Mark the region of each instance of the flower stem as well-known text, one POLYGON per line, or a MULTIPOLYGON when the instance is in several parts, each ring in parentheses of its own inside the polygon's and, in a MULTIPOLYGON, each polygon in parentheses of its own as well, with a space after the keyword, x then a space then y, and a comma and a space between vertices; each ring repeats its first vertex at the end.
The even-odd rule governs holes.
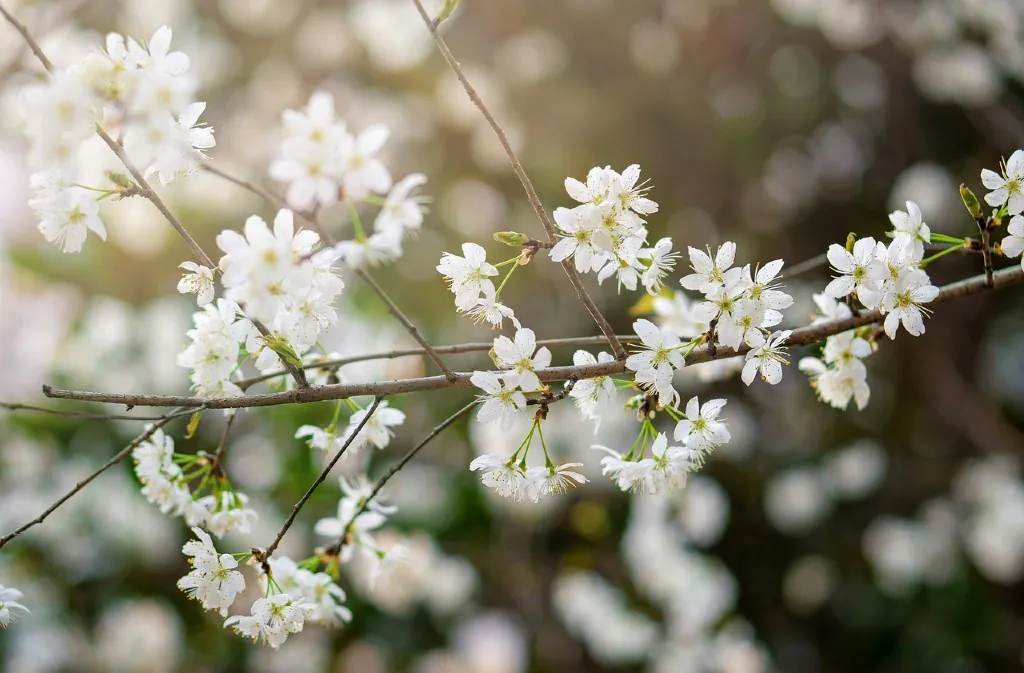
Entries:
POLYGON ((351 218, 357 241, 364 242, 368 240, 368 237, 364 229, 355 204, 350 200, 346 198, 345 202, 348 208, 351 218))
MULTIPOLYGON (((495 301, 497 301, 500 296, 502 290, 515 271, 520 265, 517 264, 512 265, 502 281, 498 287, 495 293, 495 301)), ((516 262, 520 259, 521 255, 515 258, 516 262)))
POLYGON ((960 245, 954 245, 931 256, 921 261, 919 265, 920 268, 924 268, 936 260, 951 253, 959 251, 963 249, 962 240, 960 245))

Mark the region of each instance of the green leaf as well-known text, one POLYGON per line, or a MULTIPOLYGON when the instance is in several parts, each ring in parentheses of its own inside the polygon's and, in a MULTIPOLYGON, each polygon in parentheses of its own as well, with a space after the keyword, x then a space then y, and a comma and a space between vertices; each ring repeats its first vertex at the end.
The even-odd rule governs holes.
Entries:
POLYGON ((203 412, 202 410, 193 413, 191 417, 186 429, 185 439, 191 439, 194 435, 198 428, 203 412))
POLYGON ((457 8, 460 0, 445 0, 444 4, 437 17, 436 21, 436 25, 439 25, 448 20, 457 8))
POLYGON ((529 237, 519 232, 511 231, 501 231, 493 234, 494 241, 496 241, 512 247, 518 247, 524 245, 529 241, 529 237))
POLYGON ((286 362, 297 368, 301 369, 304 366, 300 358, 287 339, 281 336, 273 334, 259 337, 260 341, 276 353, 286 362))

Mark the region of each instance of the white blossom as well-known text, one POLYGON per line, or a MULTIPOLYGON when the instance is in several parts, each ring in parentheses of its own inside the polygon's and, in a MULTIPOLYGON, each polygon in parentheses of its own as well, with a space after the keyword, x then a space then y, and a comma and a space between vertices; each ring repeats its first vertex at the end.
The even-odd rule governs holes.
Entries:
POLYGON ((16 611, 29 612, 27 608, 18 601, 24 596, 22 592, 12 587, 6 587, 0 583, 0 628, 5 628, 15 621, 18 615, 16 611))
POLYGON ((547 347, 536 348, 536 339, 533 331, 527 328, 517 329, 514 342, 504 335, 495 338, 493 348, 498 366, 509 371, 501 375, 507 386, 513 387, 517 386, 525 392, 540 390, 543 386, 535 371, 549 367, 551 363, 551 354, 547 347))
POLYGON ((635 372, 635 379, 638 384, 654 387, 662 404, 673 404, 679 395, 672 386, 674 370, 683 366, 683 357, 677 348, 681 342, 676 335, 658 327, 648 320, 641 319, 634 322, 634 331, 640 337, 645 349, 628 357, 625 364, 628 369, 635 372))
POLYGON ((482 403, 476 419, 483 423, 496 422, 502 430, 510 430, 515 419, 526 406, 526 399, 522 392, 516 387, 503 382, 499 376, 491 372, 483 371, 475 371, 470 380, 473 385, 483 390, 486 395, 478 396, 482 403))
POLYGON ((789 364, 786 359, 787 349, 781 344, 792 334, 790 330, 773 333, 763 345, 748 352, 746 356, 741 378, 746 385, 750 386, 758 372, 764 381, 772 385, 778 384, 782 377, 782 364, 789 364))
POLYGON ((213 300, 215 294, 214 277, 211 269, 187 260, 178 267, 190 272, 183 275, 177 286, 177 292, 184 294, 195 294, 198 306, 205 306, 213 300))
POLYGON ((1018 215, 1024 212, 1024 150, 1018 149, 1010 157, 1003 167, 1003 174, 1000 175, 988 169, 984 169, 981 173, 981 178, 985 187, 992 191, 985 195, 985 200, 990 206, 997 207, 1005 205, 1010 215, 1018 215))
POLYGON ((244 578, 240 572, 236 570, 238 563, 231 554, 218 554, 209 535, 201 529, 195 527, 191 529, 198 539, 186 542, 182 549, 192 567, 191 571, 177 582, 178 587, 200 602, 205 610, 219 610, 222 616, 226 616, 228 609, 245 586, 244 578))

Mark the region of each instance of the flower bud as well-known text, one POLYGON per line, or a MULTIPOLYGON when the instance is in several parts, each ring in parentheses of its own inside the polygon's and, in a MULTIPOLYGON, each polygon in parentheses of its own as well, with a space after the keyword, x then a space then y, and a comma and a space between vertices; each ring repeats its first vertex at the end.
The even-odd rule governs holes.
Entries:
POLYGON ((529 237, 521 233, 513 231, 503 231, 494 233, 493 236, 494 240, 512 247, 518 247, 524 245, 529 241, 529 237))
POLYGON ((960 184, 959 190, 962 201, 973 219, 978 220, 984 217, 980 203, 973 191, 964 184, 960 184))

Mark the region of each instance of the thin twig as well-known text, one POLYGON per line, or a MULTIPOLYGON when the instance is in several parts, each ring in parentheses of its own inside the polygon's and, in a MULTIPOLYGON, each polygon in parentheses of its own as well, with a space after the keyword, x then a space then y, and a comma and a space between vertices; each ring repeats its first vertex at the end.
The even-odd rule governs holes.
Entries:
POLYGON ((383 398, 375 397, 366 414, 325 468, 320 473, 297 503, 293 507, 292 511, 273 541, 266 549, 254 553, 267 575, 270 575, 269 560, 285 535, 292 525, 300 511, 316 489, 324 482, 328 475, 374 414, 383 398))
MULTIPOLYGON (((42 391, 49 398, 70 399, 134 406, 181 406, 215 408, 242 408, 335 400, 366 395, 386 396, 418 392, 472 387, 469 373, 457 373, 457 379, 452 381, 443 376, 437 376, 368 383, 346 383, 313 387, 277 393, 221 398, 204 398, 162 395, 138 395, 62 390, 44 386, 42 391)), ((846 319, 811 325, 793 331, 785 345, 792 347, 807 345, 824 341, 827 337, 881 321, 884 317, 878 310, 863 312, 846 319)), ((552 367, 535 371, 540 380, 546 382, 592 378, 623 373, 626 369, 623 360, 585 365, 552 367)), ((931 305, 988 291, 986 278, 984 274, 944 286, 931 305)), ((744 355, 750 348, 743 345, 740 349, 718 348, 713 356, 706 347, 696 348, 686 359, 687 365, 744 355)), ((1024 269, 1017 265, 994 273, 994 290, 1024 282, 1024 269)))
POLYGON ((344 545, 347 533, 358 517, 366 511, 370 503, 379 493, 388 481, 399 471, 421 450, 432 440, 448 427, 478 404, 478 401, 474 400, 463 407, 438 425, 418 444, 414 447, 385 473, 375 484, 369 495, 365 498, 360 506, 342 529, 342 534, 338 541, 326 549, 324 553, 330 556, 336 556, 344 545))
POLYGON ((47 72, 52 74, 53 70, 53 65, 29 32, 25 25, 20 22, 0 4, 0 14, 19 32, 26 43, 47 72))
POLYGON ((148 439, 158 430, 175 418, 181 417, 183 409, 176 409, 165 416, 148 428, 121 451, 85 478, 80 481, 69 491, 51 505, 38 516, 0 539, 0 548, 2 548, 9 542, 33 527, 41 523, 59 507, 108 469, 124 460, 135 448, 148 439))
MULTIPOLYGON (((304 365, 304 370, 327 369, 336 369, 348 364, 376 360, 394 359, 407 356, 427 355, 423 348, 394 350, 375 353, 362 354, 317 362, 304 365)), ((591 337, 575 337, 540 340, 536 342, 537 347, 549 347, 600 346, 608 343, 605 337, 589 336, 591 337)), ((434 347, 434 351, 440 354, 460 354, 489 351, 493 346, 493 341, 486 342, 474 342, 445 346, 434 347)), ((284 369, 241 380, 235 383, 243 390, 261 382, 288 374, 284 369)), ((633 343, 641 341, 636 334, 616 336, 622 343, 633 343)))
MULTIPOLYGON (((476 106, 488 123, 502 146, 511 164, 514 173, 519 180, 534 211, 545 229, 549 242, 553 243, 557 241, 556 228, 539 198, 532 182, 525 171, 506 134, 469 80, 440 33, 437 25, 430 17, 420 0, 412 0, 426 25, 443 57, 460 82, 472 102, 476 106)), ((567 259, 561 265, 574 288, 578 297, 608 341, 615 357, 620 360, 625 359, 626 353, 609 322, 601 312, 585 288, 573 263, 567 259)))
POLYGON ((421 334, 418 329, 364 269, 357 269, 356 272, 384 302, 389 311, 405 328, 415 341, 420 344, 425 352, 438 366, 449 381, 453 381, 458 377, 443 360, 438 353, 421 334))
POLYGON ((136 421, 155 421, 194 414, 194 409, 186 409, 178 413, 150 416, 138 416, 123 414, 109 414, 52 409, 33 405, 0 401, 0 408, 13 412, 26 412, 82 420, 111 421, 119 420, 136 421))
POLYGON ((231 414, 227 420, 220 440, 217 448, 211 461, 209 474, 216 475, 220 473, 222 463, 225 455, 228 444, 228 438, 238 414, 231 414))
MULTIPOLYGON (((787 268, 784 272, 784 278, 790 278, 804 274, 819 268, 827 266, 828 262, 826 253, 822 253, 804 261, 787 268)), ((938 252, 946 249, 950 246, 946 244, 929 244, 924 246, 926 252, 938 252)), ((967 253, 980 253, 982 250, 980 245, 976 248, 972 245, 960 248, 960 252, 967 253)), ((968 239, 974 244, 979 244, 973 239, 968 239)))

